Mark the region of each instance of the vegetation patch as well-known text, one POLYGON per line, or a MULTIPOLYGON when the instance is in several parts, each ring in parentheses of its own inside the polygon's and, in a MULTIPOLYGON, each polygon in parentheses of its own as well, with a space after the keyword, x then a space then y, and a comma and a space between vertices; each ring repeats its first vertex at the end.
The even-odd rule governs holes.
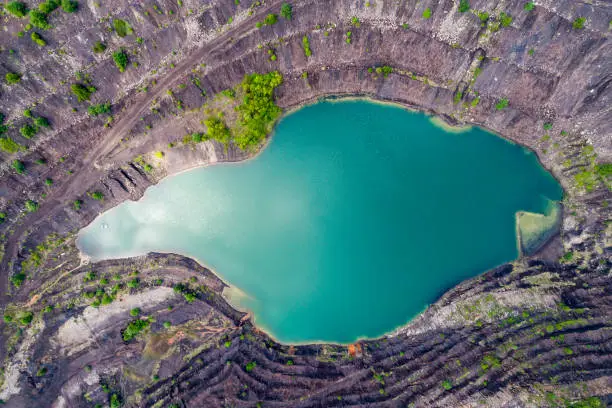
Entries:
POLYGON ((71 90, 73 94, 77 96, 78 101, 81 102, 89 100, 92 94, 97 90, 95 87, 91 86, 86 86, 82 84, 78 83, 76 83, 71 85, 71 90))
POLYGON ((127 21, 119 19, 113 19, 113 27, 118 36, 123 37, 133 34, 133 30, 131 26, 127 21))
POLYGON ((310 47, 309 40, 307 35, 304 35, 302 39, 302 44, 304 51, 304 53, 306 57, 310 57, 312 54, 311 48, 310 47))
POLYGON ((126 53, 123 49, 121 49, 113 53, 113 59, 120 72, 124 72, 128 64, 128 57, 126 53))

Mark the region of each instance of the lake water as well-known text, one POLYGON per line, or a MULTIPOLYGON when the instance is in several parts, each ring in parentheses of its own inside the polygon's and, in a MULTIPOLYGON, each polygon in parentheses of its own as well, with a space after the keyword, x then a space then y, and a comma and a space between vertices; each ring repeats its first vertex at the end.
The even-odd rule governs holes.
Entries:
POLYGON ((427 116, 396 107, 362 101, 321 102, 288 115, 277 126, 269 146, 255 159, 239 164, 222 164, 190 171, 166 179, 147 190, 140 202, 126 202, 100 216, 79 234, 78 247, 95 260, 133 256, 153 251, 174 252, 195 258, 244 293, 239 306, 252 310, 258 325, 283 342, 331 341, 348 343, 358 338, 379 336, 409 321, 455 284, 517 257, 515 218, 516 211, 544 212, 551 200, 560 200, 563 192, 555 179, 540 166, 534 153, 477 128, 454 134, 434 125, 427 116))

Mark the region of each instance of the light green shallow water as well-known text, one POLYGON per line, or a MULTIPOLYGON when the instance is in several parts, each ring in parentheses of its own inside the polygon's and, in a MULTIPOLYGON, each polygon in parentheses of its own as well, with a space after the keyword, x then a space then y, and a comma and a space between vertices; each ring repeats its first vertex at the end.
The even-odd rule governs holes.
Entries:
POLYGON ((377 337, 407 322, 454 284, 517 257, 514 217, 517 211, 544 212, 549 200, 560 200, 563 192, 553 177, 542 169, 533 153, 477 128, 463 133, 449 133, 433 125, 425 115, 365 101, 322 102, 302 109, 282 119, 269 146, 255 159, 239 164, 223 164, 182 173, 151 187, 139 202, 126 202, 102 215, 80 233, 78 243, 83 252, 96 260, 131 256, 152 251, 175 252, 196 258, 246 294, 241 306, 253 310, 256 323, 284 342, 324 341, 351 342, 360 337, 377 337))

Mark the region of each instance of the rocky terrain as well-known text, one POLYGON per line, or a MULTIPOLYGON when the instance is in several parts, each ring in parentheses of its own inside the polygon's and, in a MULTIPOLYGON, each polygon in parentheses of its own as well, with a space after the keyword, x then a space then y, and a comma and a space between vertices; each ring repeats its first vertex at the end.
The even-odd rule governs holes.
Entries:
POLYGON ((592 407, 612 405, 612 234, 610 201, 612 148, 612 46, 610 41, 612 4, 604 1, 513 1, 471 0, 467 3, 449 0, 291 1, 292 18, 281 15, 281 2, 168 0, 135 2, 80 0, 77 5, 66 1, 46 14, 47 27, 37 19, 16 17, 7 4, 2 11, 0 111, 3 115, 0 144, 1 303, 3 307, 1 399, 9 406, 147 406, 166 407, 477 406, 592 407), (561 232, 539 252, 453 287, 416 319, 388 336, 351 345, 281 345, 256 329, 246 315, 231 308, 222 295, 225 285, 209 271, 189 259, 169 254, 89 264, 82 261, 74 244, 75 233, 101 212, 127 199, 138 199, 146 188, 166 176, 198 165, 246 159, 264 145, 261 139, 241 150, 235 140, 222 144, 206 123, 212 117, 219 118, 237 135, 245 74, 279 71, 283 80, 273 93, 275 104, 286 110, 328 96, 364 96, 434 113, 450 124, 476 124, 531 148, 565 188, 561 232))

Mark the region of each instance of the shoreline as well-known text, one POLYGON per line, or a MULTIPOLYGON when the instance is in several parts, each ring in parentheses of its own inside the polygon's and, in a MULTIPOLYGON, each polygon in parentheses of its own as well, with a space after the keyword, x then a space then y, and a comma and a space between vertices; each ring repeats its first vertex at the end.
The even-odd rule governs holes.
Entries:
MULTIPOLYGON (((186 172, 215 165, 240 165, 256 158, 265 151, 272 141, 275 134, 276 128, 281 121, 303 108, 325 102, 334 103, 349 101, 362 101, 404 109, 410 112, 423 113, 432 125, 440 128, 449 133, 462 133, 470 130, 475 126, 458 126, 449 122, 446 117, 431 114, 424 110, 415 109, 397 102, 374 99, 368 96, 358 95, 330 95, 323 98, 313 98, 285 109, 279 117, 272 123, 270 133, 256 151, 248 153, 242 159, 227 161, 220 160, 203 164, 191 166, 175 173, 164 176, 147 188, 138 200, 125 200, 135 202, 145 199, 149 188, 157 186, 162 182, 186 172)), ((325 340, 319 340, 299 342, 285 342, 278 339, 269 328, 257 322, 255 312, 240 302, 240 298, 253 298, 253 297, 228 281, 218 272, 204 261, 194 256, 177 252, 156 250, 145 253, 137 253, 110 259, 122 259, 137 256, 148 256, 153 252, 168 254, 178 254, 192 259, 200 265, 213 273, 224 285, 221 295, 232 308, 246 315, 257 329, 262 331, 272 339, 282 344, 293 345, 320 344, 331 344, 345 346, 359 342, 384 337, 392 337, 407 328, 433 304, 445 294, 440 294, 433 302, 425 305, 421 311, 410 317, 406 321, 383 333, 373 336, 363 335, 351 342, 344 343, 325 340)), ((91 257, 85 254, 78 243, 82 231, 90 227, 94 220, 115 208, 116 206, 100 213, 88 224, 78 231, 75 241, 82 262, 93 263, 105 260, 101 259, 92 261, 91 257)), ((517 257, 510 262, 517 261, 527 256, 522 250, 520 228, 518 220, 520 215, 523 211, 517 211, 515 218, 517 257)), ((519 145, 527 151, 532 152, 528 147, 483 128, 487 132, 508 142, 519 145)), ((457 284, 476 278, 506 262, 502 263, 480 272, 466 280, 461 280, 457 284)), ((560 228, 532 253, 533 256, 551 239, 558 235, 560 228)), ((543 170, 552 175, 542 164, 538 161, 543 170)))

